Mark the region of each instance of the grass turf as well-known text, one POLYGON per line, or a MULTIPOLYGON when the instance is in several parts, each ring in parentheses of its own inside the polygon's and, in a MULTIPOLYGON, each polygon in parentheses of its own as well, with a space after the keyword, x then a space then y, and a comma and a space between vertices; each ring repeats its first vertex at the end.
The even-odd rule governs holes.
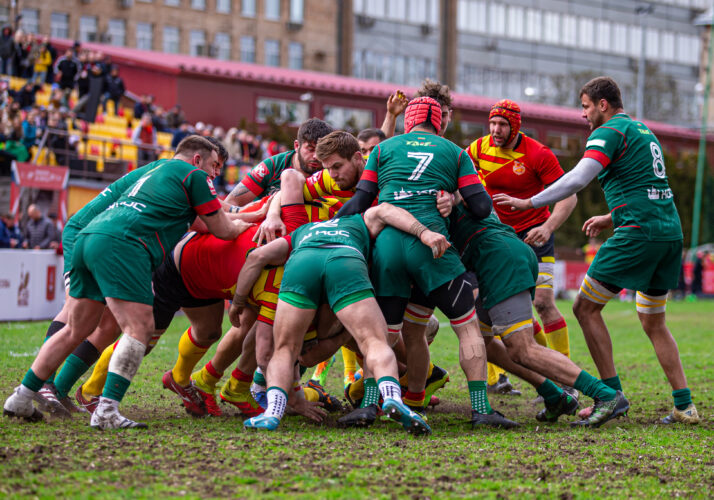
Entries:
MULTIPOLYGON (((427 438, 411 438, 392 422, 379 421, 369 430, 340 430, 333 425, 339 415, 331 415, 323 425, 312 424, 301 417, 286 417, 277 432, 247 432, 233 408, 223 407, 226 417, 194 419, 184 413, 176 395, 162 389, 161 374, 173 365, 179 336, 187 325, 184 317, 178 317, 152 354, 145 359, 121 407, 125 415, 149 423, 149 431, 94 431, 88 427, 88 418, 30 424, 0 418, 0 495, 22 497, 243 497, 351 498, 502 497, 517 496, 559 498, 680 496, 710 498, 714 489, 714 435, 712 394, 714 338, 712 302, 671 302, 668 307, 669 324, 677 339, 694 401, 704 420, 698 427, 666 426, 657 423, 672 408, 670 390, 646 336, 641 332, 633 304, 612 302, 604 314, 613 338, 616 365, 632 407, 628 417, 611 422, 599 429, 572 429, 566 423, 570 416, 553 425, 542 425, 533 418, 538 408, 529 403, 537 394, 522 381, 515 381, 523 396, 490 396, 492 406, 524 425, 514 430, 470 429, 465 423, 470 415, 466 381, 459 367, 456 337, 445 325, 432 346, 432 359, 450 372, 451 382, 437 393, 443 403, 427 413, 434 434, 427 438)), ((1 395, 4 399, 22 378, 41 344, 48 322, 0 324, 1 395)), ((572 358, 583 368, 597 375, 571 311, 569 302, 558 303, 570 326, 572 358)), ((327 388, 332 394, 342 393, 342 364, 339 356, 328 376, 327 388)))

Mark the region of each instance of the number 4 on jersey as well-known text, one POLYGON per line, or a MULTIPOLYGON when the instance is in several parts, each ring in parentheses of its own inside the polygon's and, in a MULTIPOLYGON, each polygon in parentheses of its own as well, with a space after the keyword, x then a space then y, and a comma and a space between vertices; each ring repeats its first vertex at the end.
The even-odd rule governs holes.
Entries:
POLYGON ((414 181, 418 180, 434 157, 434 153, 420 152, 408 152, 407 155, 410 158, 414 158, 419 160, 418 164, 408 179, 410 181, 414 181))

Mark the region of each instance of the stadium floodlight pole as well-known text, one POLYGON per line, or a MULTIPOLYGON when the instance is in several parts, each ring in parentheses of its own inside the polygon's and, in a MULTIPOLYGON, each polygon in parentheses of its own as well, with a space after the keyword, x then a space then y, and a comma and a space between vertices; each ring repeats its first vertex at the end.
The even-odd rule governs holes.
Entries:
POLYGON ((639 16, 641 33, 641 44, 638 64, 637 85, 636 118, 640 121, 644 119, 644 102, 646 71, 646 53, 645 46, 646 44, 645 17, 654 11, 654 6, 650 4, 635 7, 635 13, 639 16))
POLYGON ((700 133, 699 146, 695 187, 693 213, 692 225, 691 248, 697 247, 699 243, 699 234, 704 170, 706 165, 706 141, 709 110, 709 99, 711 87, 711 82, 712 60, 714 48, 714 10, 713 8, 710 26, 708 44, 708 52, 705 81, 705 87, 703 100, 702 119, 700 133))

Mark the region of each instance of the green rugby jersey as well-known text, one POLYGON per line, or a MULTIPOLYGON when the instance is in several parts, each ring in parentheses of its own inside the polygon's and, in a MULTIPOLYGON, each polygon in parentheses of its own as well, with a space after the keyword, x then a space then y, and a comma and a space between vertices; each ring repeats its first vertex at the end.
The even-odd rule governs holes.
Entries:
POLYGON ((377 145, 370 155, 361 180, 377 183, 379 191, 379 203, 388 202, 409 211, 413 216, 431 229, 447 235, 446 221, 439 213, 434 199, 440 190, 452 192, 469 185, 480 183, 471 160, 466 152, 450 141, 435 134, 419 131, 393 137, 377 145))
POLYGON ((258 198, 271 193, 280 189, 280 178, 281 174, 284 170, 292 168, 292 161, 296 152, 294 149, 268 158, 257 165, 240 181, 258 198))
POLYGON ((206 172, 182 160, 173 159, 165 161, 155 168, 147 171, 111 205, 89 223, 82 233, 98 233, 139 242, 149 251, 154 269, 160 264, 166 253, 170 251, 188 229, 198 214, 206 214, 222 209, 211 180, 206 172))
POLYGON ((147 172, 158 166, 167 160, 163 159, 151 163, 136 169, 126 174, 112 183, 103 190, 94 198, 70 218, 67 224, 82 229, 96 216, 105 210, 120 197, 123 192, 147 172))
POLYGON ((454 207, 450 216, 450 222, 449 231, 452 244, 462 258, 462 260, 466 262, 470 260, 474 253, 478 251, 481 239, 497 233, 504 234, 518 238, 513 228, 501 222, 494 210, 486 218, 479 220, 473 218, 463 204, 459 204, 454 207))
POLYGON ((673 199, 673 194, 667 182, 664 159, 661 146, 655 135, 643 123, 633 120, 623 112, 614 116, 604 124, 593 131, 587 142, 584 157, 595 159, 604 166, 598 177, 611 213, 616 234, 634 239, 667 241, 682 239, 681 223, 673 199))
POLYGON ((289 235, 285 237, 291 246, 291 251, 307 248, 332 248, 349 247, 359 252, 365 259, 368 257, 371 239, 361 213, 337 218, 322 222, 309 223, 299 227, 289 235))

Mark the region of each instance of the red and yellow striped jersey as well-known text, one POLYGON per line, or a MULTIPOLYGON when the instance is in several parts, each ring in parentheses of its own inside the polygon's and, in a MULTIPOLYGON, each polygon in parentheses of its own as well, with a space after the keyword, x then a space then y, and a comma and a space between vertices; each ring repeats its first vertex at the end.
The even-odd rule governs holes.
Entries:
POLYGON ((334 197, 343 203, 347 202, 354 194, 354 189, 350 190, 341 190, 334 180, 331 177, 327 169, 322 169, 309 177, 306 181, 303 192, 305 201, 311 201, 323 197, 334 197))
MULTIPOLYGON (((470 144, 467 150, 486 189, 491 196, 497 193, 503 193, 521 199, 528 199, 542 191, 546 185, 553 183, 564 173, 556 157, 548 147, 521 133, 514 149, 503 148, 495 145, 490 135, 478 139, 470 144)), ((517 233, 548 220, 550 213, 548 206, 522 211, 511 211, 509 207, 494 205, 497 214, 502 222, 513 227, 517 233)))

